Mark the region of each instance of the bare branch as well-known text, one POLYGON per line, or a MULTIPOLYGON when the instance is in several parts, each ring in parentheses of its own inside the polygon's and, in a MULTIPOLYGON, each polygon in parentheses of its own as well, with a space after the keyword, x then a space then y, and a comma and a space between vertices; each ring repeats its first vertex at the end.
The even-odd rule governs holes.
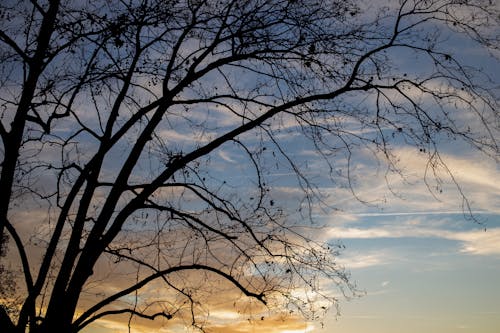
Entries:
POLYGON ((147 277, 135 284, 101 301, 86 311, 74 321, 73 325, 76 329, 87 325, 88 318, 105 306, 120 298, 129 294, 143 287, 150 282, 154 280, 168 275, 175 272, 190 270, 203 270, 217 274, 230 282, 245 295, 256 299, 266 305, 265 295, 261 293, 258 294, 250 291, 238 282, 234 277, 227 273, 213 267, 197 264, 192 265, 178 266, 169 268, 158 272, 147 277))

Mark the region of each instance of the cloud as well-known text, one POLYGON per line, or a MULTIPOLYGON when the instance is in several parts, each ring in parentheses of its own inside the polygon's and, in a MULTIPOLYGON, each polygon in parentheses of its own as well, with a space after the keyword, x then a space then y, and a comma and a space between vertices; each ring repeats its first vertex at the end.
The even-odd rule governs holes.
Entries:
POLYGON ((374 163, 374 156, 368 152, 357 155, 353 161, 353 168, 351 175, 351 184, 358 199, 357 201, 347 188, 337 187, 323 188, 324 192, 328 194, 328 203, 354 215, 358 213, 365 213, 372 214, 382 213, 413 214, 435 214, 447 212, 455 212, 468 209, 466 198, 472 210, 492 213, 496 214, 500 213, 500 183, 493 181, 500 178, 499 170, 496 163, 481 155, 460 156, 461 152, 455 152, 441 153, 441 157, 447 167, 440 166, 436 171, 437 178, 433 178, 431 169, 426 173, 429 163, 428 155, 407 147, 398 147, 392 151, 399 160, 397 167, 402 171, 402 175, 395 173, 385 174, 385 169, 383 165, 374 163), (369 203, 363 205, 359 200, 369 203))
POLYGON ((164 129, 157 133, 162 139, 168 142, 181 142, 190 143, 190 144, 194 141, 204 143, 210 142, 213 138, 217 136, 217 133, 213 132, 206 132, 192 133, 194 132, 181 133, 178 131, 171 129, 164 129))
MULTIPOLYGON (((436 193, 443 204, 450 208, 458 202, 460 202, 460 194, 456 184, 452 183, 454 179, 460 187, 464 194, 473 205, 473 208, 484 209, 493 212, 500 212, 500 206, 497 204, 500 199, 500 183, 491 180, 500 178, 499 171, 494 161, 488 159, 483 156, 476 156, 460 157, 454 153, 443 154, 440 156, 453 177, 453 179, 451 177, 444 168, 439 168, 438 175, 444 181, 442 185, 443 193, 436 193)), ((426 155, 421 154, 417 154, 410 149, 400 149, 396 152, 401 158, 403 169, 408 174, 416 180, 411 187, 410 197, 414 195, 429 193, 429 189, 422 181, 417 182, 418 179, 423 179, 424 174, 423 172, 427 166, 428 160, 426 155)), ((431 200, 435 202, 434 197, 428 196, 427 203, 431 200)), ((438 184, 431 179, 431 185, 438 184)), ((396 183, 395 186, 401 187, 401 183, 396 183)), ((420 197, 424 200, 424 195, 420 197)))
POLYGON ((463 242, 462 250, 461 251, 465 253, 477 255, 500 255, 500 228, 495 228, 482 231, 478 231, 455 233, 451 235, 449 239, 453 239, 458 240, 463 242))
POLYGON ((393 255, 386 251, 374 251, 359 253, 351 253, 350 251, 341 255, 337 260, 338 263, 350 269, 360 269, 374 266, 378 266, 388 264, 395 259, 393 255))
MULTIPOLYGON (((217 324, 213 323, 204 325, 204 330, 208 333, 245 333, 256 332, 281 333, 306 333, 311 332, 316 328, 313 324, 305 322, 302 317, 286 316, 279 315, 271 316, 258 316, 254 318, 247 318, 243 317, 238 314, 232 315, 227 312, 224 316, 231 316, 232 320, 217 324)), ((188 324, 183 325, 178 322, 165 322, 161 324, 156 321, 144 321, 140 320, 140 325, 136 319, 131 328, 133 333, 142 333, 154 331, 165 332, 185 332, 188 324)), ((108 332, 128 332, 127 316, 119 316, 99 320, 89 328, 91 332, 96 331, 100 328, 106 328, 108 332)))
MULTIPOLYGON (((331 227, 328 231, 329 239, 366 239, 389 238, 440 238, 448 240, 456 241, 461 243, 461 252, 466 254, 477 255, 500 255, 500 228, 493 228, 485 230, 459 231, 454 231, 435 228, 429 228, 422 225, 410 226, 412 225, 400 226, 389 225, 380 227, 368 228, 346 227, 331 227)), ((373 257, 368 256, 365 258, 367 263, 378 264, 382 263, 377 256, 373 257)), ((363 262, 363 259, 358 261, 352 261, 355 266, 357 262, 363 262)))
POLYGON ((284 333, 304 333, 311 332, 316 328, 310 323, 306 323, 302 318, 289 316, 289 317, 278 316, 269 317, 265 316, 261 317, 256 320, 246 320, 234 321, 225 325, 207 327, 206 331, 210 333, 248 333, 253 332, 284 333))
POLYGON ((223 150, 219 150, 218 153, 219 157, 223 159, 225 161, 231 163, 237 163, 237 161, 231 157, 229 153, 223 150))

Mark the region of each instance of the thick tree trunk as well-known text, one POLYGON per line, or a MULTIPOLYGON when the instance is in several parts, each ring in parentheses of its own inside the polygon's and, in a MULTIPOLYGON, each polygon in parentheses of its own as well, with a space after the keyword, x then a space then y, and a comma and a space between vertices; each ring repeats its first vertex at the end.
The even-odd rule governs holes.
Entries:
MULTIPOLYGON (((43 70, 44 60, 48 50, 51 37, 55 29, 55 24, 60 2, 59 0, 53 0, 44 18, 38 34, 36 52, 29 62, 29 72, 28 77, 24 85, 23 90, 15 116, 11 126, 11 131, 3 137, 4 149, 4 157, 0 179, 0 187, 2 190, 2 196, 0 202, 0 235, 3 235, 7 217, 12 191, 12 187, 21 144, 25 128, 26 120, 30 105, 34 95, 39 78, 43 70)), ((4 244, 0 236, 0 247, 4 244)))
POLYGON ((0 306, 0 327, 2 332, 7 333, 15 333, 15 327, 7 313, 3 306, 0 306))

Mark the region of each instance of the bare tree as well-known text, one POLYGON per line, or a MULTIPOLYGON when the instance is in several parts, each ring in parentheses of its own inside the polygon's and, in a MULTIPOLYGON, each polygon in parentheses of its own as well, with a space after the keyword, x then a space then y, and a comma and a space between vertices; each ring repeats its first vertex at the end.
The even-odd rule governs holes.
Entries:
POLYGON ((106 316, 123 315, 145 319, 182 320, 202 330, 211 293, 233 287, 235 300, 244 295, 264 307, 315 317, 337 303, 338 289, 349 295, 355 291, 347 273, 335 261, 340 247, 317 242, 307 228, 314 223, 311 213, 321 206, 321 190, 305 170, 305 165, 291 154, 285 138, 299 131, 329 168, 327 175, 333 182, 343 176, 357 197, 352 183, 354 168, 348 161, 356 149, 369 149, 392 173, 399 170, 392 148, 395 143, 410 145, 428 158, 430 172, 442 164, 437 144, 444 139, 462 141, 494 158, 498 158, 498 97, 495 85, 483 71, 463 62, 447 49, 449 38, 460 38, 495 56, 498 51, 498 10, 492 1, 413 0, 375 4, 335 0, 239 0, 20 1, 2 0, 0 12, 1 120, 0 133, 2 140, 0 234, 7 233, 12 252, 18 257, 23 275, 16 290, 22 302, 17 308, 4 299, 0 312, 2 332, 76 332, 106 316), (295 173, 295 187, 301 190, 296 212, 285 210, 271 178, 275 165, 295 173), (222 149, 230 149, 242 165, 243 177, 229 177, 220 167, 222 149), (336 162, 348 160, 345 174, 339 175, 336 162), (398 57, 416 62, 418 66, 405 66, 398 57), (310 221, 305 223, 294 220, 293 213, 310 221), (107 283, 115 288, 96 288, 107 283))

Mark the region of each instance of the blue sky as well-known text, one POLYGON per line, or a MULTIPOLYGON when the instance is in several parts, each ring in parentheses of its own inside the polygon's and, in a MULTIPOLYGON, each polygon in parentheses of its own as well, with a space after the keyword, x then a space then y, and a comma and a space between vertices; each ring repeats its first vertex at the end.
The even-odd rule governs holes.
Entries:
MULTIPOLYGON (((497 282, 500 271, 500 188, 498 167, 491 160, 469 157, 460 150, 444 154, 462 189, 471 203, 472 213, 479 223, 466 219, 454 183, 446 182, 442 184, 444 191, 434 198, 423 182, 421 176, 421 156, 401 148, 400 152, 407 177, 404 182, 393 179, 391 184, 398 197, 388 191, 384 178, 373 177, 367 182, 359 181, 357 190, 362 198, 369 197, 374 199, 372 204, 364 204, 352 198, 343 187, 327 186, 322 190, 329 192, 329 203, 343 209, 327 214, 316 214, 315 219, 326 226, 315 238, 329 242, 344 244, 346 248, 338 259, 351 273, 352 280, 357 282, 360 296, 347 300, 341 298, 339 317, 332 310, 325 318, 322 325, 318 322, 303 323, 290 317, 283 323, 265 321, 255 321, 250 324, 236 314, 231 303, 211 311, 212 319, 227 328, 219 332, 260 332, 293 333, 306 332, 377 333, 388 332, 429 333, 468 332, 497 333, 500 326, 500 289, 497 282)), ((287 185, 294 184, 290 173, 272 173, 269 177, 283 185, 274 189, 281 193, 281 199, 293 203, 294 192, 287 185)), ((239 171, 236 152, 220 150, 219 154, 223 160, 234 166, 232 175, 225 175, 236 183, 246 178, 239 171)), ((94 333, 121 332, 126 327, 114 320, 100 323, 108 328, 101 331, 98 325, 87 331, 94 333)), ((184 327, 166 324, 161 332, 184 332, 184 327)), ((137 332, 143 332, 138 326, 137 332)))
MULTIPOLYGON (((349 251, 359 251, 359 266, 352 269, 353 276, 366 290, 365 296, 344 304, 342 316, 336 321, 329 321, 328 326, 332 331, 345 332, 497 332, 500 325, 500 289, 497 284, 500 273, 499 231, 500 221, 498 214, 485 215, 479 214, 480 218, 487 219, 490 229, 485 232, 469 222, 463 221, 461 214, 444 214, 439 216, 433 215, 419 215, 421 229, 436 223, 442 224, 433 237, 430 233, 425 236, 418 235, 421 230, 415 230, 415 237, 409 231, 405 236, 364 238, 348 238, 344 239, 349 251), (486 237, 478 233, 490 234, 494 243, 488 253, 475 253, 473 247, 469 247, 460 240, 452 240, 441 235, 448 232, 462 234, 462 239, 473 236, 486 237)), ((382 229, 389 230, 408 223, 408 216, 364 218, 365 226, 359 230, 373 229, 375 225, 384 220, 382 229)), ((350 261, 356 267, 356 262, 350 261)))
MULTIPOLYGON (((500 171, 495 161, 474 152, 469 146, 443 138, 439 140, 443 160, 451 172, 457 185, 444 169, 438 172, 443 181, 436 181, 431 176, 424 182, 427 156, 402 144, 395 144, 394 151, 399 158, 404 177, 389 175, 386 183, 384 166, 377 164, 369 152, 361 151, 354 158, 355 178, 354 189, 363 203, 353 198, 342 179, 333 184, 324 181, 323 165, 314 156, 305 140, 297 134, 286 136, 287 148, 298 158, 327 195, 326 203, 341 210, 325 215, 316 215, 317 220, 325 223, 329 231, 321 234, 323 240, 342 243, 347 247, 339 260, 351 271, 353 280, 357 282, 362 296, 341 303, 340 317, 331 312, 325 320, 323 329, 318 323, 312 323, 305 328, 288 332, 327 332, 360 333, 397 332, 420 333, 474 332, 497 333, 500 326, 500 287, 498 283, 500 272, 500 171), (466 198, 471 210, 464 203, 462 193, 466 198)), ((490 69, 491 78, 499 68, 490 58, 462 40, 451 40, 450 48, 456 56, 475 65, 490 69)), ((283 198, 293 198, 293 177, 288 172, 275 170, 271 176, 283 198)), ((238 168, 237 158, 233 151, 222 149, 217 154, 231 166, 238 168)), ((336 162, 340 169, 345 168, 345 160, 339 158, 336 162)), ((402 68, 413 65, 408 62, 400 61, 402 68)), ((254 332, 260 332, 258 322, 254 332)))
MULTIPOLYGON (((227 329, 218 328, 217 332, 262 332, 285 333, 313 332, 370 333, 395 332, 422 333, 472 332, 497 333, 500 326, 500 290, 498 283, 500 268, 500 176, 498 165, 494 161, 474 152, 465 145, 442 143, 442 155, 457 184, 441 169, 442 180, 437 191, 433 187, 433 178, 429 177, 427 185, 423 180, 427 157, 416 149, 401 145, 394 146, 394 152, 400 159, 399 166, 404 174, 385 177, 385 165, 376 163, 372 154, 362 150, 354 156, 356 174, 353 189, 360 200, 354 198, 343 177, 333 183, 326 180, 323 163, 311 149, 310 143, 290 123, 286 126, 288 134, 280 137, 289 154, 293 156, 325 195, 324 204, 338 209, 314 212, 314 219, 325 227, 319 231, 312 229, 310 236, 322 241, 346 245, 338 261, 350 271, 352 280, 357 283, 360 296, 347 300, 340 298, 340 315, 336 317, 334 309, 328 313, 322 325, 318 322, 305 323, 289 317, 285 322, 254 321, 250 323, 238 316, 231 302, 211 310, 211 319, 227 329), (457 183, 470 204, 471 213, 464 208, 462 194, 458 191, 457 183), (469 212, 476 220, 470 220, 469 212)), ((211 160, 215 179, 225 179, 231 188, 242 193, 252 178, 252 168, 245 160, 245 154, 234 145, 226 145, 217 150, 211 160)), ((301 194, 292 171, 268 149, 262 155, 262 159, 276 162, 270 164, 266 180, 270 182, 275 199, 292 213, 291 217, 301 221, 296 206, 301 194)), ((92 333, 122 332, 125 328, 124 323, 109 320, 86 330, 92 333), (102 324, 108 329, 97 329, 102 324)), ((188 137, 170 130, 166 135, 177 138, 180 145, 190 144, 188 137)), ((185 327, 165 324, 163 332, 183 332, 185 327)), ((341 155, 335 162, 339 169, 345 168, 345 161, 341 155)), ((257 141, 249 134, 246 138, 250 143, 257 141)))
POLYGON ((358 183, 362 198, 383 198, 375 201, 376 206, 364 205, 350 199, 343 200, 345 216, 330 216, 331 240, 337 239, 347 246, 341 261, 352 271, 352 276, 366 295, 341 304, 341 317, 332 316, 326 321, 325 330, 316 329, 312 332, 340 332, 345 333, 368 332, 407 332, 411 333, 430 332, 497 332, 500 325, 500 289, 498 282, 500 271, 500 179, 498 165, 479 155, 474 155, 467 147, 450 144, 443 141, 443 156, 469 201, 476 222, 470 220, 468 214, 462 210, 462 201, 456 187, 449 179, 440 185, 442 192, 436 190, 434 198, 422 180, 423 161, 422 156, 403 147, 398 147, 408 182, 393 177, 391 186, 397 195, 388 192, 382 179, 366 177, 367 184, 358 183))
MULTIPOLYGON (((329 216, 331 229, 328 235, 331 241, 338 240, 347 246, 340 260, 351 270, 352 276, 362 291, 367 292, 363 296, 341 304, 341 314, 337 319, 332 315, 326 321, 325 330, 316 329, 312 332, 341 332, 345 333, 366 332, 497 332, 500 325, 500 289, 498 283, 500 272, 500 192, 498 167, 485 159, 468 157, 458 150, 449 153, 450 167, 456 171, 457 179, 472 204, 473 215, 481 224, 468 220, 461 209, 461 202, 453 185, 447 184, 436 200, 417 177, 409 184, 392 183, 401 198, 392 196, 384 191, 383 180, 372 181, 360 191, 379 197, 385 197, 386 201, 375 207, 363 205, 352 199, 346 199, 347 207, 345 213, 329 216)), ((404 156, 415 169, 407 169, 408 174, 419 175, 418 155, 404 156)))
MULTIPOLYGON (((319 322, 306 323, 288 318, 286 322, 272 321, 255 321, 250 324, 243 318, 238 317, 229 304, 211 312, 211 319, 226 328, 218 328, 215 332, 261 332, 284 333, 314 332, 367 333, 435 333, 468 332, 497 333, 500 326, 500 288, 497 280, 500 274, 500 174, 498 166, 494 161, 474 152, 468 146, 441 140, 442 157, 470 204, 472 215, 480 223, 470 220, 459 189, 446 172, 441 168, 442 182, 436 182, 429 176, 427 185, 423 180, 428 155, 399 143, 394 145, 394 153, 399 157, 404 176, 390 175, 385 179, 386 166, 378 164, 370 152, 359 150, 353 158, 355 175, 353 187, 361 202, 353 197, 345 178, 346 159, 341 155, 336 161, 339 176, 334 183, 326 181, 324 165, 311 149, 310 143, 297 131, 296 126, 283 119, 284 134, 279 137, 290 155, 294 157, 325 194, 325 203, 340 210, 331 210, 328 214, 316 212, 315 218, 327 228, 315 237, 331 243, 341 243, 347 246, 338 260, 351 272, 352 279, 358 286, 361 296, 348 300, 340 299, 340 316, 336 316, 334 310, 327 314, 322 326, 319 322)), ((215 179, 226 179, 236 191, 245 191, 244 184, 251 179, 252 168, 245 159, 245 153, 234 146, 226 145, 217 150, 211 159, 215 179)), ((267 177, 277 202, 294 212, 300 195, 294 175, 282 160, 277 160, 271 149, 262 155, 262 160, 270 162, 267 177)), ((182 149, 193 145, 192 138, 174 127, 160 133, 169 139, 175 138, 182 149)), ((100 323, 108 328, 101 331, 95 325, 88 333, 121 332, 126 328, 123 323, 109 321, 100 323)), ((184 332, 186 327, 166 324, 162 332, 184 332)), ((259 145, 259 138, 251 134, 243 136, 247 143, 259 145)), ((232 121, 225 119, 227 123, 219 122, 218 127, 231 126, 232 121)), ((463 49, 464 56, 475 54, 469 49, 463 49)))
MULTIPOLYGON (((217 327, 212 332, 224 333, 263 332, 269 333, 330 332, 353 333, 403 332, 410 333, 431 333, 466 332, 499 333, 500 321, 500 173, 498 162, 475 151, 465 143, 434 134, 440 150, 439 163, 429 170, 430 154, 405 144, 403 136, 392 125, 381 129, 385 134, 394 132, 391 148, 395 165, 401 173, 387 172, 390 167, 380 150, 372 149, 356 136, 371 138, 378 136, 375 127, 362 122, 373 118, 374 94, 344 98, 348 111, 335 113, 333 135, 325 133, 323 139, 334 147, 335 154, 330 157, 330 165, 322 158, 293 116, 281 114, 263 126, 273 129, 273 138, 280 146, 270 142, 265 130, 256 130, 238 137, 245 145, 245 149, 233 142, 223 145, 200 163, 207 171, 200 171, 200 177, 207 177, 206 184, 218 188, 215 192, 233 199, 232 192, 243 199, 236 204, 249 203, 258 190, 254 166, 248 156, 250 151, 261 167, 262 176, 270 190, 270 198, 288 214, 288 222, 301 225, 310 238, 327 243, 346 246, 337 260, 351 273, 351 280, 357 283, 359 296, 346 300, 340 294, 340 316, 331 310, 322 322, 306 322, 294 317, 282 318, 269 313, 261 321, 261 309, 227 290, 220 294, 207 296, 211 322, 217 327), (286 157, 292 158, 295 164, 321 194, 322 204, 315 202, 309 207, 300 186, 304 184, 296 175, 286 157), (250 321, 238 315, 238 307, 254 307, 257 320, 250 321), (335 141, 340 132, 352 150, 348 151, 341 141, 335 141), (307 217, 308 207, 317 226, 311 227, 307 217), (369 114, 359 122, 358 110, 369 114)), ((136 170, 133 181, 155 177, 167 161, 160 143, 166 143, 171 152, 187 152, 240 125, 244 118, 206 103, 198 107, 172 109, 136 170)), ((448 45, 441 45, 457 58, 482 69, 494 79, 500 77, 499 62, 460 38, 445 39, 448 45)), ((393 73, 409 73, 408 77, 417 79, 429 71, 429 62, 398 49, 388 55, 393 73)), ((92 297, 93 288, 109 291, 128 285, 136 272, 132 270, 123 274, 123 280, 105 280, 110 267, 97 265, 94 284, 90 283, 86 292, 92 297)), ((107 158, 102 179, 114 179, 117 167, 137 135, 132 132, 107 158)), ((125 332, 128 321, 109 317, 86 329, 87 333, 125 332)), ((226 74, 243 91, 254 82, 256 75, 240 68, 226 74)), ((453 118, 460 124, 467 124, 475 131, 485 130, 471 119, 469 109, 454 105, 453 118)), ((77 112, 87 126, 98 128, 96 113, 82 96, 81 107, 77 112)), ((229 90, 221 76, 214 73, 198 84, 214 90, 229 90)), ((95 151, 96 141, 81 135, 82 159, 95 151)), ((166 322, 161 332, 186 332, 185 322, 166 322)), ((18 221, 35 222, 40 212, 16 211, 18 221)), ((233 111, 254 117, 261 112, 235 103, 233 111)), ((408 87, 408 93, 428 107, 429 100, 408 87)), ((148 332, 150 323, 141 323, 132 332, 148 332)), ((194 284, 203 285, 203 276, 193 276, 194 284)), ((414 125, 415 119, 410 116, 401 125, 414 125)), ((429 88, 440 88, 439 82, 427 82, 429 88)), ((196 208, 188 198, 184 207, 196 208)), ((276 89, 270 79, 265 89, 276 89)), ((326 103, 321 106, 334 108, 340 106, 326 103)), ((47 160, 55 159, 47 150, 47 160)), ((61 133, 68 132, 68 128, 60 128, 61 133)), ((156 291, 154 286, 144 294, 156 291)), ((136 224, 129 231, 138 231, 136 224)), ((23 227, 28 228, 34 224, 26 223, 23 227)), ((480 109, 483 105, 472 103, 480 109)), ((159 85, 151 88, 161 90, 159 85)))

